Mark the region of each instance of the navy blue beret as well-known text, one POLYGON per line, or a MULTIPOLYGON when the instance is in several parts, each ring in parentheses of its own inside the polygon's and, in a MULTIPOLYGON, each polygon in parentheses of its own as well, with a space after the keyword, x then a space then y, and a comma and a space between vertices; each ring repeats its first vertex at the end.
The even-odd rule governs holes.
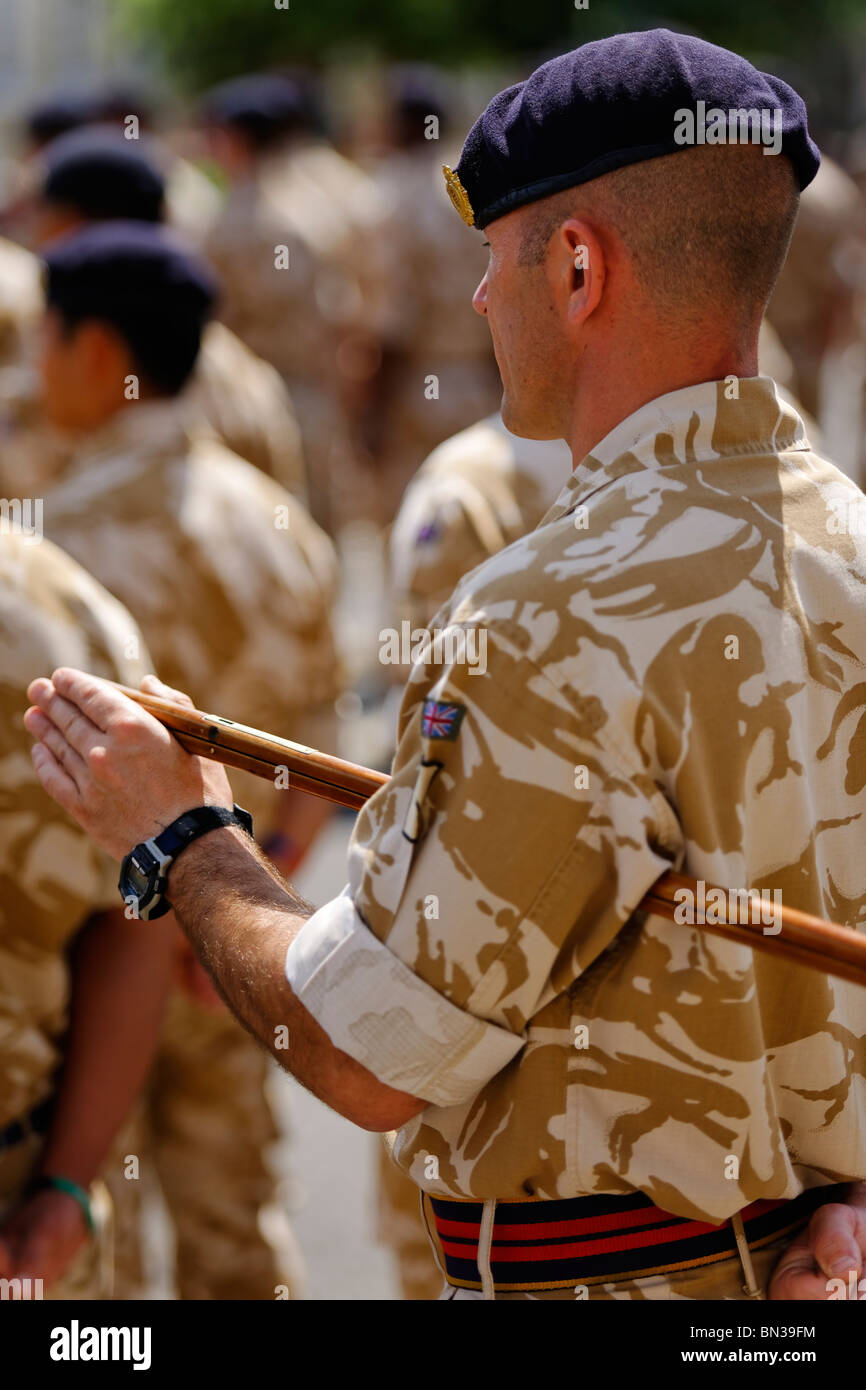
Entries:
POLYGON ((93 220, 118 219, 158 222, 163 218, 165 182, 155 153, 145 139, 127 140, 120 134, 97 126, 72 131, 51 143, 42 156, 43 168, 41 195, 47 201, 72 207, 85 217, 93 220))
POLYGON ((143 222, 106 221, 98 223, 53 242, 45 254, 47 301, 72 317, 94 317, 120 323, 125 313, 169 318, 168 334, 176 323, 202 323, 208 318, 216 298, 216 284, 209 269, 166 228, 143 222))
POLYGON ((257 139, 264 140, 277 136, 307 122, 309 104, 299 84, 290 78, 277 74, 255 74, 231 80, 213 89, 205 100, 205 114, 210 122, 217 125, 237 126, 257 139))
MULTIPOLYGON (((528 79, 496 95, 469 132, 456 171, 445 170, 449 194, 466 222, 479 228, 516 208, 630 164, 678 152, 693 143, 719 143, 717 122, 711 139, 706 139, 714 110, 726 113, 722 129, 738 130, 727 122, 728 112, 767 112, 767 140, 778 130, 781 152, 791 160, 801 190, 815 177, 821 157, 808 132, 806 107, 796 92, 781 79, 760 72, 741 56, 694 37, 658 29, 617 35, 587 44, 540 66, 528 79), (693 113, 690 142, 688 113, 693 113)), ((750 127, 743 127, 739 139, 748 139, 750 127)))

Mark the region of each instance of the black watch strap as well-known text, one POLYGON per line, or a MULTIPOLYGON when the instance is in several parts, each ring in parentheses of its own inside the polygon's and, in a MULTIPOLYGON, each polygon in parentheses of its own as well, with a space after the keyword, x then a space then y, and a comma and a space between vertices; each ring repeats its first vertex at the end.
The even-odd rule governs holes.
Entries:
POLYGON ((176 858, 179 853, 197 838, 213 829, 229 825, 237 825, 252 836, 253 832, 252 816, 241 807, 234 805, 231 811, 224 807, 202 806, 183 813, 157 836, 153 837, 153 842, 162 854, 176 858))
POLYGON ((234 824, 253 837, 253 824, 251 814, 235 804, 231 811, 223 807, 203 806, 189 810, 178 817, 158 835, 134 847, 123 861, 118 887, 125 903, 135 902, 138 916, 145 920, 155 920, 172 909, 166 894, 168 875, 176 857, 196 839, 211 830, 234 824), (149 885, 144 892, 130 886, 136 880, 131 876, 134 868, 139 884, 144 877, 149 885))

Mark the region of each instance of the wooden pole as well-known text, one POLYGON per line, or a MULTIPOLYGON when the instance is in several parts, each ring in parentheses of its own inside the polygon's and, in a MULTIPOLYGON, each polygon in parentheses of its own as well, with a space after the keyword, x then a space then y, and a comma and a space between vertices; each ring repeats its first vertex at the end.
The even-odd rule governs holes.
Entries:
MULTIPOLYGON (((149 712, 170 731, 187 751, 247 771, 273 781, 278 768, 288 769, 290 785, 357 811, 388 779, 388 775, 224 719, 119 685, 118 689, 149 712)), ((766 933, 761 922, 726 921, 697 923, 703 930, 851 982, 866 985, 866 937, 851 928, 835 924, 788 907, 780 907, 773 933, 766 933), (781 931, 774 931, 780 920, 781 931)), ((669 870, 657 880, 635 910, 676 921, 678 889, 692 893, 694 902, 699 887, 694 880, 669 870)), ((727 903, 728 890, 721 890, 727 903)))

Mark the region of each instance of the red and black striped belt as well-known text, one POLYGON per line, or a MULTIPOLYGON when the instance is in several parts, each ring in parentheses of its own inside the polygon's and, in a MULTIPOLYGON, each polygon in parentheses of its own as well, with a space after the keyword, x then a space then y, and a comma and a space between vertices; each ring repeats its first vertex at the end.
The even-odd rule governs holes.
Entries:
MULTIPOLYGON (((493 1217, 490 1264, 494 1290, 503 1292, 549 1289, 620 1281, 714 1264, 738 1255, 731 1219, 718 1225, 682 1218, 659 1208, 641 1192, 627 1195, 591 1195, 567 1199, 496 1202, 493 1217)), ((430 1231, 449 1285, 473 1289, 482 1289, 478 1258, 484 1203, 424 1195, 424 1206, 430 1231)), ((757 1200, 740 1212, 749 1249, 759 1248, 801 1225, 816 1207, 840 1198, 843 1186, 811 1188, 791 1200, 757 1200)))

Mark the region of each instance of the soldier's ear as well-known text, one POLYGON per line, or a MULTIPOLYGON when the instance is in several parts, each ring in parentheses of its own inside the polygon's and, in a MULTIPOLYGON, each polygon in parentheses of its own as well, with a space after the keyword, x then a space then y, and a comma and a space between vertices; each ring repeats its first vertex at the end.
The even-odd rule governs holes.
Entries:
POLYGON ((555 235, 555 244, 569 323, 578 328, 595 310, 601 301, 606 280, 606 263, 602 243, 593 227, 579 218, 568 218, 560 227, 555 235))

